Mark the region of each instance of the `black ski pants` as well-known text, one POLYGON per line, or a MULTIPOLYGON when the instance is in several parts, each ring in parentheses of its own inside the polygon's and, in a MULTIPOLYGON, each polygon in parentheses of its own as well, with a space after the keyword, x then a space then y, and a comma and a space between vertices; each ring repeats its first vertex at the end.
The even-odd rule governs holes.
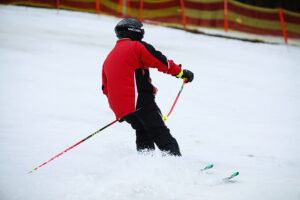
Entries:
POLYGON ((163 151, 167 152, 172 155, 181 156, 178 144, 175 138, 172 137, 169 130, 162 119, 161 111, 158 107, 155 102, 138 110, 137 111, 126 116, 124 120, 129 123, 136 132, 136 143, 138 151, 151 150, 155 150, 155 143, 159 149, 163 151))

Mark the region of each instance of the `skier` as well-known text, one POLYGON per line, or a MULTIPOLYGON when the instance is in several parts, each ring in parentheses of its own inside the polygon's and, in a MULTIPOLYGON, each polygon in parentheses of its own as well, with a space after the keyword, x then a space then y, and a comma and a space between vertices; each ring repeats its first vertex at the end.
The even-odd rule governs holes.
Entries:
POLYGON ((155 143, 159 149, 175 156, 181 156, 178 144, 176 140, 170 133, 162 118, 161 112, 155 101, 155 95, 157 90, 151 83, 149 68, 155 68, 159 71, 165 73, 184 79, 188 82, 192 81, 194 76, 192 72, 186 69, 182 70, 180 65, 175 64, 172 60, 168 60, 162 53, 158 51, 151 45, 142 40, 144 33, 143 24, 135 18, 124 18, 115 26, 115 32, 118 39, 115 46, 104 61, 102 72, 102 91, 107 96, 110 107, 113 111, 120 122, 125 121, 129 123, 136 132, 136 146, 138 151, 142 151, 155 150, 155 143))

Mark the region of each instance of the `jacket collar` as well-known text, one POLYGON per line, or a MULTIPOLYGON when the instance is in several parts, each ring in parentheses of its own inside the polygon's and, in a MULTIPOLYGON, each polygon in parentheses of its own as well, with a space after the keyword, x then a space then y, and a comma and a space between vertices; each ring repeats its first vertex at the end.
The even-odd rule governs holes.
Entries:
POLYGON ((121 38, 123 39, 118 39, 117 42, 125 41, 132 40, 129 38, 121 38))

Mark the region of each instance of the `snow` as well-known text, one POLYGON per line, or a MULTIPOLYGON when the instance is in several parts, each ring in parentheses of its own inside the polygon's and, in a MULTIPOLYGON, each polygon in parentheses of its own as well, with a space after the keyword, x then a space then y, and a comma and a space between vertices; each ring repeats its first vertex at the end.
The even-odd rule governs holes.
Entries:
MULTIPOLYGON (((101 64, 116 41, 113 30, 119 19, 106 16, 66 11, 26 7, 0 6, 0 118, 0 200, 52 200, 56 199, 71 200, 155 200, 194 200, 198 199, 215 200, 223 199, 240 200, 265 199, 263 200, 300 199, 300 135, 300 48, 282 45, 258 44, 192 34, 157 26, 145 25, 145 40, 174 60, 195 73, 194 82, 186 85, 172 114, 167 123, 174 137, 178 140, 183 158, 164 156, 158 150, 150 155, 136 153, 134 132, 127 123, 118 123, 113 125, 31 174, 27 172, 114 120, 114 116, 107 103, 105 96, 101 94, 101 64), (240 175, 228 183, 221 182, 222 178, 230 175, 235 171, 239 171, 240 175), (211 163, 215 164, 214 168, 206 172, 200 172, 200 169, 211 163)), ((182 84, 179 79, 151 70, 153 82, 158 88, 157 102, 164 114, 168 112, 182 84)))

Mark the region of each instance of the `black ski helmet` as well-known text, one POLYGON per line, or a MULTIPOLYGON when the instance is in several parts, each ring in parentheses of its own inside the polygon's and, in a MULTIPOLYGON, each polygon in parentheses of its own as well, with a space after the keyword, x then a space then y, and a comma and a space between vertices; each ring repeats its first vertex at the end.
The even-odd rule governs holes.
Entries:
POLYGON ((118 22, 115 28, 115 32, 117 37, 120 39, 125 38, 129 38, 136 41, 140 41, 143 37, 144 33, 144 29, 142 29, 143 24, 138 20, 134 18, 125 18, 118 22))

